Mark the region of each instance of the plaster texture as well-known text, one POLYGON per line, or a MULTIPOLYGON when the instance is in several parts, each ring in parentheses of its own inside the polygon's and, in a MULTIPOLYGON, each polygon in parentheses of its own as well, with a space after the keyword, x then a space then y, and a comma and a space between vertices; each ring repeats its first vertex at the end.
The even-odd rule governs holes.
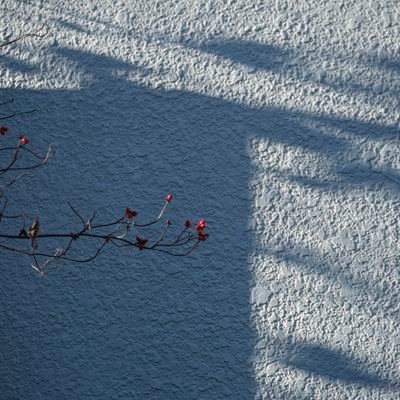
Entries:
POLYGON ((69 265, 43 279, 37 277, 25 258, 1 253, 0 399, 143 399, 156 400, 280 399, 400 399, 399 263, 400 159, 399 101, 400 85, 400 8, 397 1, 355 0, 345 1, 234 1, 33 1, 0 1, 0 37, 5 41, 15 33, 33 31, 44 23, 50 28, 46 38, 24 40, 0 53, 0 102, 14 97, 15 103, 0 110, 39 108, 36 113, 9 122, 39 148, 55 142, 58 150, 54 162, 16 187, 10 196, 33 218, 40 213, 43 225, 55 230, 76 225, 67 204, 68 199, 85 214, 96 209, 105 217, 120 215, 127 206, 138 208, 143 218, 155 214, 168 191, 176 195, 169 215, 178 225, 187 218, 207 218, 211 234, 209 242, 190 257, 177 259, 144 252, 109 252, 89 265, 69 265))

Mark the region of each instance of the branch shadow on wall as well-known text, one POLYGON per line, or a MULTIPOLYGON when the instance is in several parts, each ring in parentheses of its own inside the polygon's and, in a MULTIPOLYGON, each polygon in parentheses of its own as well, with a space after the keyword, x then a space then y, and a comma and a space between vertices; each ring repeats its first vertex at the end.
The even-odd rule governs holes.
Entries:
POLYGON ((35 64, 31 64, 25 61, 20 61, 10 56, 5 54, 1 54, 0 57, 0 66, 1 70, 7 70, 5 69, 11 70, 17 72, 25 73, 29 73, 37 70, 38 69, 36 65, 35 64))
POLYGON ((392 382, 374 373, 369 372, 362 368, 361 362, 348 355, 344 354, 340 351, 328 348, 318 343, 291 343, 289 342, 284 350, 285 355, 280 361, 289 368, 293 368, 301 370, 310 375, 333 381, 337 380, 346 384, 353 384, 363 386, 379 388, 392 387, 399 387, 398 383, 394 385, 392 382))
POLYGON ((303 370, 312 374, 339 380, 346 383, 354 383, 369 386, 388 386, 387 382, 375 374, 371 374, 361 369, 359 365, 350 358, 337 351, 325 348, 318 344, 314 345, 309 345, 301 346, 293 352, 290 358, 285 360, 288 366, 303 370))
POLYGON ((282 65, 291 57, 291 51, 282 48, 278 46, 247 41, 234 40, 220 41, 213 41, 205 42, 198 46, 193 45, 193 47, 205 52, 214 54, 232 61, 238 64, 249 67, 253 71, 261 71, 266 70, 278 73, 282 71, 282 65))
POLYGON ((372 51, 364 54, 353 54, 351 65, 347 65, 347 69, 352 69, 352 74, 341 74, 336 71, 334 62, 349 62, 349 57, 338 52, 333 54, 327 52, 323 49, 319 49, 318 58, 310 61, 300 48, 285 48, 272 44, 238 40, 212 40, 199 44, 189 42, 189 46, 221 57, 248 68, 253 72, 260 71, 268 71, 276 73, 284 77, 305 82, 311 82, 328 87, 341 93, 372 96, 380 95, 391 98, 397 104, 400 91, 400 81, 399 77, 400 67, 400 60, 395 56, 372 51), (369 78, 370 84, 361 82, 363 78, 369 78))
MULTIPOLYGON (((387 190, 398 192, 400 188, 400 172, 389 165, 376 165, 376 155, 372 150, 367 155, 362 153, 358 145, 352 146, 345 136, 353 136, 361 140, 380 140, 395 141, 400 137, 400 128, 396 125, 388 125, 328 115, 320 115, 297 112, 289 112, 285 114, 287 124, 293 128, 289 138, 285 138, 283 134, 275 135, 269 131, 265 136, 286 144, 304 148, 308 151, 317 152, 324 156, 328 167, 335 179, 320 178, 317 176, 289 174, 280 173, 282 178, 295 182, 302 186, 333 191, 346 190, 346 185, 350 184, 359 186, 382 187, 387 190)), ((309 70, 303 60, 299 49, 284 49, 274 45, 236 40, 214 40, 197 45, 190 43, 191 47, 222 57, 239 65, 249 68, 254 72, 268 71, 282 77, 321 84, 315 75, 315 71, 309 70)), ((376 70, 379 76, 389 73, 397 76, 399 61, 392 57, 380 58, 376 55, 361 55, 359 62, 366 71, 376 70)), ((377 89, 373 86, 366 86, 338 77, 327 81, 323 84, 334 90, 355 95, 365 94, 377 96, 377 89)), ((394 88, 400 90, 400 80, 387 78, 394 88)), ((382 93, 387 99, 393 94, 389 89, 382 93)), ((258 121, 260 128, 265 124, 265 118, 260 117, 258 121)), ((333 56, 326 54, 320 56, 329 60, 333 56)), ((271 123, 270 130, 275 128, 277 120, 271 123)), ((390 102, 397 102, 398 92, 394 92, 397 97, 390 102)), ((393 143, 393 152, 396 151, 393 143)))

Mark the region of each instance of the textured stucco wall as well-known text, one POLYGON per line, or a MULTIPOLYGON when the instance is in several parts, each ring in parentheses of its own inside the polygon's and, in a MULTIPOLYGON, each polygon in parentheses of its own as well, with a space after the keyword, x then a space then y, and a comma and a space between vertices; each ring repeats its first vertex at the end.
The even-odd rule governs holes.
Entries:
POLYGON ((35 275, 26 258, 1 253, 0 393, 2 399, 317 399, 400 399, 399 232, 400 157, 399 132, 400 59, 400 8, 397 1, 199 1, 1 1, 1 38, 47 24, 51 31, 45 39, 23 41, 0 53, 1 102, 13 96, 17 109, 39 108, 39 112, 13 120, 11 125, 29 136, 38 148, 54 142, 59 150, 51 165, 23 182, 11 195, 31 216, 42 215, 42 225, 63 228, 73 219, 65 203, 70 200, 83 211, 101 210, 106 216, 119 214, 126 206, 134 206, 145 214, 155 213, 166 192, 176 194, 171 219, 208 218, 211 240, 190 258, 169 258, 154 254, 110 252, 89 266, 68 265, 43 280, 35 275))

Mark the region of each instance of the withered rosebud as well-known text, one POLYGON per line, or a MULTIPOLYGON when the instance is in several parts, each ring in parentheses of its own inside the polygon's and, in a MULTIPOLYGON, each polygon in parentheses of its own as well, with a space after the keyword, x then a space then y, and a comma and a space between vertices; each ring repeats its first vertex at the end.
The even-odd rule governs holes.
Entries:
POLYGON ((198 237, 199 241, 205 241, 208 237, 210 235, 202 230, 199 230, 201 231, 198 231, 198 237))
POLYGON ((137 245, 140 250, 144 250, 142 249, 146 247, 145 246, 148 241, 147 239, 141 238, 141 237, 137 235, 136 238, 137 245))
POLYGON ((138 212, 134 210, 127 207, 125 210, 125 217, 129 219, 131 219, 137 216, 138 214, 138 212))
POLYGON ((36 239, 39 233, 40 226, 40 222, 38 216, 33 223, 31 225, 28 232, 29 234, 30 239, 31 237, 32 248, 35 249, 38 247, 36 241, 36 239))

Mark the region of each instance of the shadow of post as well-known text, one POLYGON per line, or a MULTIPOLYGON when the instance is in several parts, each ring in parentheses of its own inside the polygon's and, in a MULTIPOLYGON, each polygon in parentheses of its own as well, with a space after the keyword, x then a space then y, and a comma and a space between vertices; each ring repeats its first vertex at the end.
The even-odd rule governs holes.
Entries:
MULTIPOLYGON (((75 65, 75 71, 86 85, 79 90, 5 91, 26 105, 37 104, 45 111, 20 124, 28 130, 31 121, 38 128, 37 143, 56 142, 61 150, 55 167, 47 178, 49 193, 37 193, 37 210, 47 210, 49 216, 67 216, 57 199, 71 200, 87 208, 99 208, 107 204, 121 210, 131 202, 140 210, 155 210, 160 201, 153 196, 175 190, 177 214, 183 213, 182 221, 190 216, 207 218, 211 234, 210 241, 191 258, 178 260, 139 253, 127 261, 112 253, 81 273, 75 268, 65 272, 66 285, 59 285, 58 277, 50 277, 40 289, 36 281, 23 282, 26 276, 11 270, 11 280, 3 275, 2 285, 8 293, 2 300, 2 309, 18 310, 20 316, 16 320, 11 311, 6 312, 1 337, 10 337, 18 326, 18 336, 2 350, 18 360, 11 368, 3 362, 0 367, 5 382, 14 382, 20 399, 31 393, 40 393, 42 399, 73 393, 78 398, 92 396, 158 399, 250 399, 254 397, 254 382, 248 359, 252 353, 255 335, 250 325, 249 287, 251 280, 249 254, 252 245, 247 226, 251 211, 250 164, 247 148, 249 139, 255 136, 301 148, 322 155, 334 175, 352 146, 347 140, 334 134, 337 128, 358 135, 361 131, 390 138, 398 136, 397 128, 331 117, 325 117, 275 108, 257 109, 190 92, 150 88, 131 81, 129 75, 132 70, 148 71, 109 57, 57 47, 54 54, 75 65), (10 299, 10 292, 20 292, 16 301, 10 299), (43 388, 42 381, 52 382, 43 388), (19 285, 27 287, 21 293, 19 285)), ((27 190, 45 177, 41 172, 31 179, 19 197, 27 209, 31 205, 27 190)), ((318 183, 318 176, 309 179, 318 183)), ((305 178, 292 176, 300 182, 305 178)))

